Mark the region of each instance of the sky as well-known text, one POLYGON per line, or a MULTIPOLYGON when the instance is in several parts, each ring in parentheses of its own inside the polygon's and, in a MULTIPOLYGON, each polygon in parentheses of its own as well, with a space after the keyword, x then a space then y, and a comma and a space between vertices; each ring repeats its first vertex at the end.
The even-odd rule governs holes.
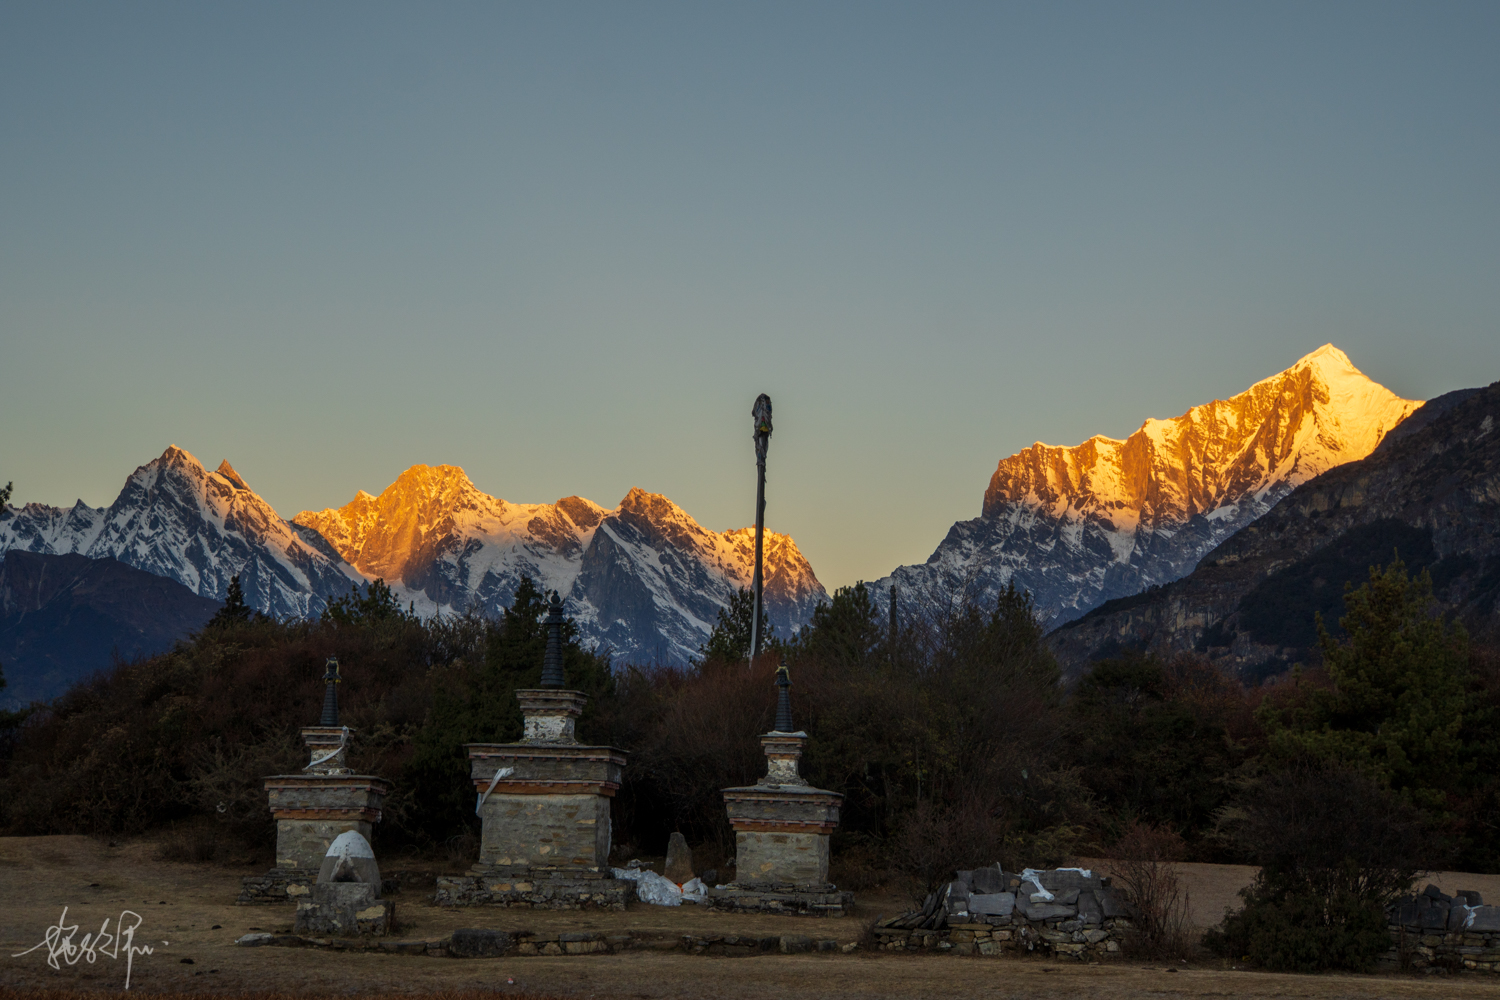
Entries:
POLYGON ((549 3, 0 3, 0 481, 15 481, 15 502, 109 504, 131 471, 176 443, 213 468, 225 457, 285 517, 378 492, 413 463, 462 465, 479 489, 514 502, 546 502, 575 493, 612 507, 634 486, 666 495, 715 531, 753 523, 754 471, 750 408, 758 392, 773 397, 767 526, 791 534, 829 590, 925 560, 955 520, 975 517, 997 461, 1037 440, 1067 446, 1235 393, 1332 341, 1372 378, 1411 399, 1500 380, 1500 4, 1412 3, 549 3))

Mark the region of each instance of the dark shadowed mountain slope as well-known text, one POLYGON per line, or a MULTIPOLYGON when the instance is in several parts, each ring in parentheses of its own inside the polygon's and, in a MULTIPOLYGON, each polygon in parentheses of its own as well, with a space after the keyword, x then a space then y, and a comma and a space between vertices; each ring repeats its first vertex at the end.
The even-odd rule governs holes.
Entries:
POLYGON ((177 640, 202 627, 220 606, 220 602, 200 597, 173 580, 130 567, 112 558, 92 559, 77 554, 51 555, 11 550, 0 563, 0 659, 8 685, 0 695, 11 707, 59 695, 75 682, 110 666, 116 655, 127 660, 168 650, 177 640))
POLYGON ((1344 584, 1366 580, 1369 566, 1388 563, 1396 552, 1414 569, 1429 569, 1438 599, 1482 641, 1500 638, 1500 382, 1469 394, 1415 432, 1398 436, 1363 460, 1336 467, 1297 488, 1270 511, 1207 554, 1192 574, 1171 584, 1108 603, 1053 632, 1048 641, 1070 675, 1084 670, 1089 662, 1131 649, 1198 650, 1228 671, 1251 678, 1278 672, 1294 662, 1315 660, 1314 611, 1320 611, 1331 625, 1341 613, 1344 584))

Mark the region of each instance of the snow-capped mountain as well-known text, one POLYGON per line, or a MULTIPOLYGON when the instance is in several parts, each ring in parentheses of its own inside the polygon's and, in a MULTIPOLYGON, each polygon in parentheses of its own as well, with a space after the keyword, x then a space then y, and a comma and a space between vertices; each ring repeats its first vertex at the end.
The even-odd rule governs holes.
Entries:
POLYGON ((1486 387, 1452 392, 1433 399, 1364 459, 1333 469, 1298 487, 1253 525, 1217 546, 1187 577, 1133 599, 1109 603, 1051 633, 1047 641, 1067 676, 1078 677, 1094 662, 1131 651, 1196 652, 1227 673, 1254 684, 1300 663, 1319 662, 1317 615, 1336 636, 1341 629, 1345 586, 1366 583, 1370 567, 1387 565, 1397 553, 1412 575, 1426 573, 1443 616, 1463 624, 1477 648, 1493 648, 1500 639, 1500 435, 1494 433, 1500 414, 1500 381, 1486 387))
MULTIPOLYGON (((523 575, 561 592, 586 641, 605 644, 614 655, 635 661, 681 662, 696 655, 732 593, 750 583, 753 567, 753 528, 718 533, 706 530, 666 497, 633 488, 613 511, 575 495, 550 504, 516 504, 482 493, 458 467, 417 465, 409 469, 377 497, 362 491, 345 507, 297 514, 293 522, 320 534, 367 578, 383 577, 422 611, 476 607, 492 611, 509 604, 523 575)), ((825 591, 790 537, 766 532, 766 608, 779 633, 785 635, 806 621, 825 591)))
POLYGON ((80 500, 71 509, 35 504, 0 511, 0 553, 15 550, 48 554, 74 553, 94 558, 111 557, 137 569, 175 580, 200 596, 223 600, 232 576, 239 574, 247 603, 278 616, 315 615, 329 595, 346 593, 351 585, 365 580, 316 534, 286 522, 242 480, 226 460, 212 474, 189 453, 172 445, 158 458, 134 470, 116 500, 107 508, 91 508, 80 500))
POLYGON ((1098 435, 1073 448, 1038 444, 1000 461, 985 493, 981 517, 956 523, 925 565, 900 567, 873 587, 880 600, 896 585, 900 604, 944 605, 959 593, 988 601, 1011 580, 1030 592, 1055 625, 1076 618, 1107 600, 1180 578, 1192 570, 1201 556, 1268 510, 1299 485, 1329 469, 1368 456, 1388 432, 1423 404, 1402 399, 1360 373, 1341 350, 1329 344, 1228 400, 1215 400, 1168 420, 1149 419, 1124 442, 1098 435))

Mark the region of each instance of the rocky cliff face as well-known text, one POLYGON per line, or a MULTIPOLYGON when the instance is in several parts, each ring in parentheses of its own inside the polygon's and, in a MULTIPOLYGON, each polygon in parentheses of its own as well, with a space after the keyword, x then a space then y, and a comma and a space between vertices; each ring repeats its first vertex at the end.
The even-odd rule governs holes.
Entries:
MULTIPOLYGON (((697 653, 734 590, 749 585, 753 569, 753 528, 712 533, 665 497, 633 488, 612 511, 575 495, 550 504, 514 504, 478 491, 459 467, 418 465, 408 470, 377 497, 361 492, 345 507, 296 515, 296 524, 316 531, 368 578, 383 577, 422 610, 478 608, 493 611, 510 603, 523 575, 562 593, 586 640, 604 644, 617 656, 639 662, 683 662, 697 653)), ((766 532, 767 612, 782 635, 801 625, 826 593, 790 537, 766 532)))
POLYGON ((1399 398, 1358 371, 1343 352, 1329 344, 1230 399, 1211 401, 1170 420, 1148 420, 1125 441, 1098 436, 1072 448, 1037 444, 1000 462, 985 493, 981 517, 955 524, 925 565, 901 567, 874 586, 881 599, 894 584, 902 602, 941 606, 960 593, 988 601, 1011 580, 1028 590, 1055 623, 1069 621, 1110 599, 1174 580, 1189 572, 1203 554, 1270 509, 1296 487, 1329 469, 1368 456, 1388 432, 1423 404, 1399 398))
POLYGON ((1054 632, 1049 641, 1067 670, 1076 675, 1091 661, 1130 649, 1197 650, 1230 672, 1254 679, 1276 673, 1296 661, 1315 662, 1315 610, 1333 627, 1341 613, 1344 582, 1362 583, 1370 565, 1386 565, 1397 552, 1413 571, 1429 569, 1438 598, 1481 639, 1500 638, 1500 410, 1500 382, 1485 389, 1448 397, 1448 409, 1416 432, 1397 436, 1366 459, 1334 468, 1294 490, 1268 513, 1211 551, 1191 575, 1153 591, 1114 601, 1054 632))
POLYGON ((328 595, 346 592, 352 582, 365 582, 323 539, 285 521, 241 479, 226 460, 212 474, 188 452, 174 446, 130 475, 118 497, 108 508, 92 508, 80 501, 69 509, 36 504, 0 511, 0 553, 15 550, 53 555, 74 553, 96 559, 113 558, 132 567, 179 582, 199 596, 222 601, 233 575, 239 575, 248 603, 278 616, 315 615, 328 595))

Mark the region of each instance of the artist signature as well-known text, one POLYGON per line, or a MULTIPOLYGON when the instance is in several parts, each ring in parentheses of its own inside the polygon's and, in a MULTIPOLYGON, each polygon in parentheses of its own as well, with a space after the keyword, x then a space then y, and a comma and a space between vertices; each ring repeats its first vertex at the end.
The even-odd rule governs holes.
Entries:
POLYGON ((134 956, 140 954, 153 954, 153 948, 147 945, 135 946, 134 936, 142 921, 142 916, 126 909, 119 916, 114 934, 109 932, 110 918, 105 918, 97 934, 86 934, 76 943, 73 939, 79 928, 77 924, 67 925, 67 907, 64 907, 59 922, 48 928, 42 941, 33 947, 10 957, 20 957, 45 947, 48 963, 55 971, 60 969, 59 959, 71 966, 84 958, 92 965, 100 955, 117 961, 122 952, 127 962, 125 989, 129 989, 134 956))

